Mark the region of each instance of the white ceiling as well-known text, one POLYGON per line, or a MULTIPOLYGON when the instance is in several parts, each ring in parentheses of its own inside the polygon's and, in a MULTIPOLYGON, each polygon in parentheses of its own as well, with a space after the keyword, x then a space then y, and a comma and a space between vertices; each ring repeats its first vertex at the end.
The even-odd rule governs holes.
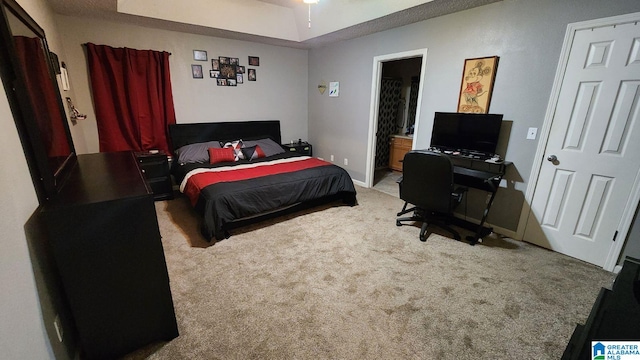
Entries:
POLYGON ((502 0, 319 0, 319 4, 311 5, 311 28, 308 27, 309 6, 298 0, 89 0, 48 0, 55 12, 66 15, 101 19, 163 29, 298 48, 309 48, 321 46, 337 41, 350 39, 435 17, 452 13, 502 0))

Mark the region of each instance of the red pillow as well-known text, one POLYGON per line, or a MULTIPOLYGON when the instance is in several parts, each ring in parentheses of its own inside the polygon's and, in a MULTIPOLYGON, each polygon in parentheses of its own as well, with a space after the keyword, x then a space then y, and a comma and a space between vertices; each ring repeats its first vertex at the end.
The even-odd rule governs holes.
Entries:
POLYGON ((233 148, 210 148, 208 149, 210 160, 210 164, 214 164, 222 162, 235 162, 235 153, 233 148))

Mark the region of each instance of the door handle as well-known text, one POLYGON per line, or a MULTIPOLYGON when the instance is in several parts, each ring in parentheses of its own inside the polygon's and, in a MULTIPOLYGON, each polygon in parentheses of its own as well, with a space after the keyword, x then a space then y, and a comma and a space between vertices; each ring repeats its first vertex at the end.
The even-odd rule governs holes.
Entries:
POLYGON ((547 160, 553 163, 557 162, 557 156, 555 155, 549 155, 551 156, 547 157, 547 160))

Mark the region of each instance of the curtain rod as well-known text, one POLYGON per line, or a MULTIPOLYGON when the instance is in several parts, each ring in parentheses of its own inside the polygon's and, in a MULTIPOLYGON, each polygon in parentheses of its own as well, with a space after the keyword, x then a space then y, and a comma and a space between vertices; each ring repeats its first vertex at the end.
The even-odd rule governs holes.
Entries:
MULTIPOLYGON (((172 53, 170 52, 164 51, 158 51, 160 52, 166 52, 170 55, 172 55, 172 53)), ((83 43, 80 45, 85 46, 89 43, 83 43)), ((157 51, 159 50, 148 50, 151 51, 157 51)), ((112 47, 108 45, 103 45, 103 46, 107 46, 112 47)), ((127 47, 123 47, 121 48, 125 48, 127 47)), ((137 50, 139 49, 135 49, 133 50, 137 50)))

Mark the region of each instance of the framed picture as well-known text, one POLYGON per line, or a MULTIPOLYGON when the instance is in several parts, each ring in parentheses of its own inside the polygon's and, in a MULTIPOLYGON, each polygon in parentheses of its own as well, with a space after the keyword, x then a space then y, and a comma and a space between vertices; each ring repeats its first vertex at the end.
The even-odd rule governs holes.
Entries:
POLYGON ((490 57, 466 59, 464 63, 464 68, 462 78, 457 111, 463 113, 488 113, 499 59, 498 55, 490 57))
POLYGON ((221 77, 228 79, 236 79, 236 67, 235 65, 227 64, 222 64, 221 62, 220 67, 220 71, 221 77))
POLYGON ((236 79, 227 79, 227 85, 230 86, 237 86, 237 84, 236 79))
POLYGON ((212 70, 219 70, 219 59, 211 59, 212 70))
POLYGON ((217 85, 220 86, 227 86, 227 79, 219 78, 217 80, 217 85))
POLYGON ((202 66, 200 65, 191 65, 192 73, 193 78, 203 78, 202 66))
POLYGON ((239 73, 236 76, 237 83, 239 84, 243 84, 243 74, 239 73))
POLYGON ((339 82, 330 82, 329 85, 329 96, 332 97, 338 97, 339 95, 339 82))
POLYGON ((256 70, 254 69, 248 69, 248 81, 256 81, 256 70))
POLYGON ((193 56, 194 60, 199 61, 207 61, 207 52, 202 50, 193 50, 193 56))
POLYGON ((210 78, 220 78, 220 71, 218 70, 211 70, 209 71, 210 75, 210 78))
POLYGON ((248 64, 251 66, 260 66, 260 61, 259 57, 251 56, 249 56, 248 59, 248 64))
POLYGON ((236 72, 239 74, 244 74, 245 72, 245 66, 237 66, 236 68, 236 72))
POLYGON ((223 56, 219 57, 219 64, 230 64, 230 60, 229 57, 221 57, 223 56))
POLYGON ((237 58, 230 58, 230 64, 234 65, 238 65, 239 63, 239 59, 237 58))

